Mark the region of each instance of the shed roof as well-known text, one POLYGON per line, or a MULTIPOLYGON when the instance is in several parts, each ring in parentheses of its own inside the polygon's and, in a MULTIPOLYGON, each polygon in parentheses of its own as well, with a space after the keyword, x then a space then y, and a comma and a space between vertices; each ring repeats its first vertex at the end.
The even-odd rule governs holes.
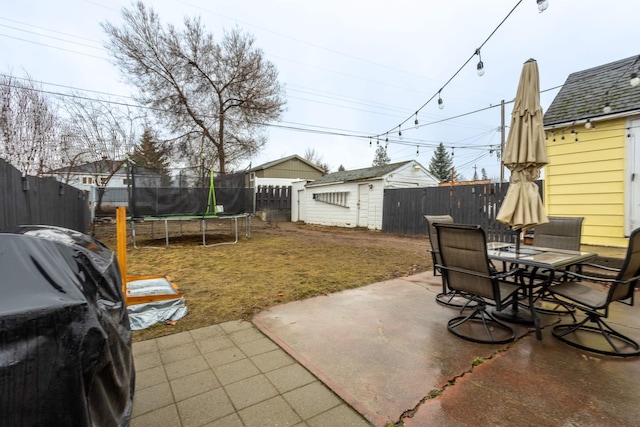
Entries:
POLYGON ((629 83, 632 73, 639 73, 640 56, 634 56, 570 74, 544 115, 544 125, 549 126, 594 118, 603 116, 618 115, 640 110, 640 87, 632 87, 629 83), (604 113, 603 108, 608 101, 611 108, 611 113, 604 113))
POLYGON ((375 166, 367 168, 341 171, 336 172, 325 175, 309 184, 312 186, 338 182, 347 182, 360 181, 370 179, 380 178, 394 171, 411 162, 411 160, 379 166, 375 166))

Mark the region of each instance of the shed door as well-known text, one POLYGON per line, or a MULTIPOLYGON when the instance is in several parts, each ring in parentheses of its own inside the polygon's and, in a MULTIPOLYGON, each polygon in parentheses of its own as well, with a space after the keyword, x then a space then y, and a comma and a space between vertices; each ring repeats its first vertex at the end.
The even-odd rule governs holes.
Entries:
POLYGON ((369 184, 358 184, 358 209, 357 226, 362 227, 368 227, 369 225, 369 184))
POLYGON ((640 128, 640 120, 633 120, 631 123, 631 134, 629 139, 627 148, 628 152, 628 169, 625 179, 628 184, 627 189, 627 194, 629 218, 625 225, 629 227, 625 230, 625 234, 629 235, 633 229, 640 227, 640 128))
POLYGON ((306 221, 306 196, 305 189, 300 189, 302 190, 298 190, 298 194, 297 201, 298 204, 297 209, 297 221, 306 221))

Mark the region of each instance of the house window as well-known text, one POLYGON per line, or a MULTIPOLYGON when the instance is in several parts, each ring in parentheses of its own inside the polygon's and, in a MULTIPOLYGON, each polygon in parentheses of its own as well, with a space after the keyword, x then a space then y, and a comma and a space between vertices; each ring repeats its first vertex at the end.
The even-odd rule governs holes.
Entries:
POLYGON ((130 181, 130 179, 124 178, 122 180, 122 185, 126 185, 125 186, 129 185, 130 181))
POLYGON ((255 180, 255 172, 250 172, 249 178, 251 182, 255 180))
POLYGON ((94 184, 94 180, 92 176, 83 176, 81 180, 82 184, 87 185, 92 185, 94 184))
POLYGON ((344 192, 335 192, 315 193, 312 195, 313 199, 319 202, 325 203, 348 208, 347 201, 348 191, 344 192))

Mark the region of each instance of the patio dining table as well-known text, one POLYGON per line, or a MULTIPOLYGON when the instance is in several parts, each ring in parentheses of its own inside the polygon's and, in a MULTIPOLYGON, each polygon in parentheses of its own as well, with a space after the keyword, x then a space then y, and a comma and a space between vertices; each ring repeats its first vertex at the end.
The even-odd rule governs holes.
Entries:
POLYGON ((511 307, 493 313, 502 320, 520 323, 533 323, 536 331, 536 338, 541 341, 541 332, 539 320, 535 311, 534 298, 537 289, 550 285, 556 271, 571 265, 592 260, 598 256, 593 252, 566 250, 525 245, 516 250, 516 244, 500 242, 488 242, 487 246, 488 256, 490 260, 527 267, 523 269, 526 280, 523 285, 528 296, 530 315, 519 308, 517 298, 511 307), (539 271, 548 272, 546 280, 537 281, 539 271))

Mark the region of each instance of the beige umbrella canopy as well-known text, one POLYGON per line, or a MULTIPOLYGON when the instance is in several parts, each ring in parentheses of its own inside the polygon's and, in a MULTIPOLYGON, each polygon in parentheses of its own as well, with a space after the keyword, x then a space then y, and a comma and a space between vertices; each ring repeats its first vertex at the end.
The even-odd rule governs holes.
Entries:
POLYGON ((548 163, 543 124, 543 113, 540 104, 540 97, 539 76, 537 62, 531 59, 524 63, 513 108, 510 128, 503 156, 504 165, 511 171, 510 186, 497 216, 497 220, 514 230, 524 230, 545 223, 549 222, 535 181, 540 175, 540 168, 548 163))

